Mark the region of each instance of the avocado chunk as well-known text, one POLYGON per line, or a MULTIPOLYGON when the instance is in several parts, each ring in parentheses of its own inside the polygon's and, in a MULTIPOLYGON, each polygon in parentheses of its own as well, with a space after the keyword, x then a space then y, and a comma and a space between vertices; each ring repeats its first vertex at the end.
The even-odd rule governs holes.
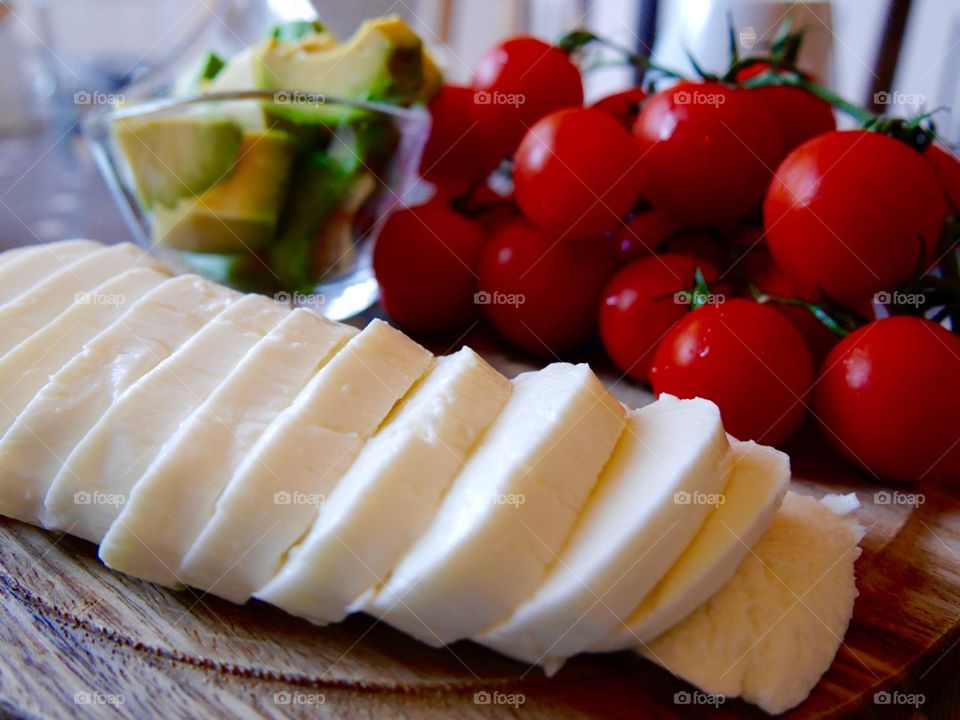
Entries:
POLYGON ((129 167, 137 193, 147 208, 157 205, 173 207, 180 199, 197 195, 211 188, 227 175, 237 160, 243 137, 243 130, 231 120, 180 116, 182 117, 132 118, 120 120, 113 127, 114 139, 129 167))
POLYGON ((364 101, 371 100, 405 104, 415 101, 424 83, 423 49, 422 40, 396 15, 365 21, 347 43, 328 49, 306 50, 302 45, 270 40, 261 48, 260 62, 255 69, 258 87, 265 89, 300 91, 304 93, 325 94, 339 98, 364 101))
POLYGON ((294 156, 294 146, 287 134, 277 131, 249 131, 243 134, 236 163, 219 183, 194 197, 183 198, 171 209, 156 207, 154 214, 154 240, 158 244, 180 250, 201 253, 241 254, 261 249, 273 240, 286 195, 294 156))

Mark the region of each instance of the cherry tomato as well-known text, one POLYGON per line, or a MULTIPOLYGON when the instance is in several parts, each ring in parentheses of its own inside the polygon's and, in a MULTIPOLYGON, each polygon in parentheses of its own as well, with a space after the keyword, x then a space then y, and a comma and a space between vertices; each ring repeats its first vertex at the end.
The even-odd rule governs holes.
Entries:
POLYGON ((480 284, 485 310, 495 328, 509 341, 520 348, 541 356, 561 355, 581 345, 595 333, 597 318, 596 310, 603 288, 613 269, 612 253, 600 244, 557 244, 524 220, 502 226, 485 247, 480 264, 480 284))
POLYGON ((724 242, 728 247, 741 251, 752 251, 758 249, 765 248, 766 240, 763 228, 753 225, 745 224, 738 226, 724 235, 724 242))
POLYGON ((730 264, 730 258, 714 234, 706 231, 691 231, 677 235, 668 241, 665 248, 669 252, 694 257, 706 262, 721 271, 725 271, 730 264))
POLYGON ((858 130, 831 132, 804 143, 784 160, 771 184, 763 207, 767 241, 775 259, 804 292, 822 293, 840 302, 868 299, 879 291, 891 291, 910 278, 921 264, 931 260, 947 208, 933 169, 923 156, 904 143, 883 134, 858 130))
POLYGON ((624 223, 614 232, 613 241, 621 263, 625 263, 651 254, 663 246, 669 238, 676 234, 679 230, 676 224, 664 214, 656 210, 648 210, 637 214, 624 223))
POLYGON ((481 58, 475 70, 473 84, 482 122, 492 129, 497 138, 497 146, 502 154, 510 154, 528 128, 543 116, 558 109, 583 105, 583 91, 580 73, 565 52, 538 39, 527 36, 517 36, 501 43, 488 50, 481 58))
POLYGON ((580 108, 557 111, 538 121, 523 138, 515 157, 514 179, 517 202, 529 220, 550 236, 567 242, 597 237, 617 227, 636 202, 643 183, 639 151, 633 137, 610 116, 597 110, 580 108))
POLYGON ((671 394, 683 398, 703 397, 711 400, 719 406, 725 427, 734 436, 773 445, 780 444, 797 428, 804 414, 804 397, 812 384, 813 362, 802 336, 784 316, 770 307, 749 300, 732 300, 718 305, 707 305, 682 318, 666 336, 656 352, 650 372, 654 392, 671 394))
POLYGON ((430 181, 440 183, 458 182, 465 187, 491 171, 499 160, 492 152, 492 141, 484 131, 484 126, 478 122, 473 88, 445 85, 434 97, 429 106, 432 122, 431 131, 421 159, 421 174, 430 181))
POLYGON ((960 466, 960 382, 960 338, 933 322, 918 317, 896 316, 876 321, 857 330, 842 340, 826 358, 815 393, 815 411, 825 430, 825 436, 840 452, 857 464, 880 476, 901 481, 924 481, 941 479, 960 466))
MULTIPOLYGON (((833 332, 806 307, 784 303, 771 300, 768 304, 787 318, 803 336, 814 359, 815 363, 819 363, 839 340, 840 336, 833 332)), ((773 262, 768 253, 755 252, 750 254, 757 263, 750 269, 748 278, 759 291, 774 298, 810 300, 799 293, 789 276, 773 262)))
POLYGON ((949 210, 954 214, 960 213, 960 160, 950 151, 938 145, 930 145, 925 153, 926 159, 932 163, 936 174, 949 206, 949 210))
POLYGON ((373 267, 381 288, 382 301, 387 314, 400 326, 418 333, 440 333, 458 329, 467 325, 480 314, 475 299, 477 272, 485 236, 477 224, 457 214, 442 201, 436 200, 418 207, 402 209, 392 214, 383 227, 374 247, 373 267))
POLYGON ((644 193, 652 205, 686 227, 720 226, 733 225, 762 199, 773 170, 783 155, 783 139, 777 118, 762 100, 750 92, 713 82, 697 83, 683 82, 648 97, 644 103, 633 129, 639 140, 647 173, 644 193))
MULTIPOLYGON (((831 105, 802 88, 784 85, 750 89, 769 106, 779 119, 784 141, 784 152, 789 152, 811 138, 836 129, 836 120, 831 105)), ((745 68, 738 73, 737 80, 743 81, 767 71, 771 66, 766 63, 758 63, 745 68)))
POLYGON ((712 282, 718 274, 714 268, 689 256, 670 254, 663 254, 639 259, 620 270, 606 286, 600 308, 600 333, 606 351, 616 366, 631 378, 644 383, 649 381, 648 372, 654 353, 664 336, 676 322, 689 312, 691 305, 676 294, 693 289, 695 283, 694 270, 699 266, 707 282, 712 282))
POLYGON ((618 120, 628 130, 632 128, 640 109, 641 104, 646 97, 646 92, 637 86, 605 97, 594 103, 591 107, 606 113, 618 120))

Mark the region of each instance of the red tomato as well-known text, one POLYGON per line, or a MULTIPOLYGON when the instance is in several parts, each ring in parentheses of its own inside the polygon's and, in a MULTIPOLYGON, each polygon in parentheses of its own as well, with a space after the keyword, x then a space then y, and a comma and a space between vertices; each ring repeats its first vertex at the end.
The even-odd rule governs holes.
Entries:
POLYGON ((631 129, 639 112, 642 101, 646 98, 646 92, 638 86, 605 97, 592 104, 592 108, 606 113, 617 119, 627 130, 631 129))
MULTIPOLYGON (((770 301, 769 305, 790 320, 803 336, 814 359, 818 364, 841 338, 815 317, 813 313, 806 307, 770 301)), ((748 278, 759 291, 776 298, 809 300, 799 293, 788 275, 767 257, 765 262, 759 262, 755 270, 751 272, 748 278)), ((769 254, 754 252, 753 257, 769 254)))
POLYGON ((939 480, 960 466, 960 381, 960 338, 931 321, 915 317, 896 316, 879 320, 859 329, 842 340, 826 358, 815 393, 815 410, 829 441, 843 454, 857 464, 880 476, 902 481, 939 480))
POLYGON ((720 226, 733 225, 762 198, 774 168, 783 155, 783 139, 777 118, 762 100, 750 92, 712 82, 700 83, 684 82, 647 98, 634 126, 634 133, 639 140, 647 177, 644 193, 652 205, 686 227, 720 226))
POLYGON ((655 351, 668 330, 690 310, 690 304, 677 297, 677 293, 691 290, 695 284, 694 271, 698 265, 709 283, 717 277, 716 269, 707 264, 695 261, 694 257, 672 254, 664 254, 641 258, 619 271, 607 285, 600 306, 600 333, 606 351, 616 366, 631 378, 644 383, 649 381, 648 372, 655 351))
POLYGON ((708 305, 689 314, 679 321, 665 338, 656 352, 650 372, 654 393, 670 393, 682 398, 704 397, 719 405, 725 428, 734 436, 773 445, 780 444, 797 428, 804 414, 804 397, 811 385, 813 373, 812 358, 801 335, 785 317, 770 307, 746 300, 733 300, 717 305, 708 305))
POLYGON ((484 250, 480 266, 480 288, 484 292, 485 310, 495 328, 508 340, 518 347, 541 356, 561 355, 583 344, 595 333, 597 317, 596 310, 604 285, 613 269, 612 255, 600 244, 557 244, 523 220, 502 227, 490 240, 484 250))
POLYGON ((933 165, 936 174, 949 206, 950 211, 954 214, 960 213, 960 162, 952 152, 938 145, 930 145, 926 151, 925 156, 933 165))
POLYGON ((805 292, 821 290, 836 301, 845 302, 867 299, 879 291, 892 291, 913 275, 920 263, 931 260, 947 209, 933 169, 923 156, 904 143, 883 134, 858 130, 829 132, 806 143, 790 154, 778 169, 764 202, 764 217, 768 244, 776 260, 805 292))
POLYGON ((466 186, 490 172, 499 160, 493 152, 491 140, 484 131, 484 127, 478 123, 473 89, 447 84, 438 92, 429 105, 432 122, 431 130, 421 161, 421 174, 428 180, 439 183, 456 182, 466 186))
POLYGON ((642 187, 642 167, 635 139, 610 116, 597 110, 580 108, 557 111, 538 121, 523 138, 515 157, 514 179, 516 200, 528 219, 550 236, 567 242, 598 237, 616 227, 635 204, 642 187))
POLYGON ((724 241, 727 246, 742 251, 749 251, 764 248, 766 243, 764 231, 762 227, 758 227, 751 225, 741 225, 724 235, 724 241))
POLYGON ((399 325, 411 331, 423 333, 439 333, 463 328, 480 314, 475 301, 478 268, 485 237, 479 225, 453 212, 444 202, 436 200, 421 206, 399 210, 390 216, 376 241, 373 256, 373 267, 381 288, 382 301, 387 314, 399 325))
POLYGON ((651 254, 664 245, 668 239, 678 232, 678 227, 672 220, 662 213, 656 210, 650 210, 639 213, 623 224, 616 230, 613 239, 618 256, 622 264, 651 254))
POLYGON ((730 264, 730 258, 715 235, 706 231, 691 231, 673 237, 666 243, 666 250, 669 252, 698 258, 709 263, 719 270, 726 271, 730 264))
MULTIPOLYGON (((778 117, 783 134, 785 152, 789 152, 810 138, 836 129, 836 120, 830 104, 801 88, 789 86, 773 86, 749 90, 763 100, 778 117)), ((742 70, 736 79, 742 81, 760 74, 771 67, 766 63, 758 63, 742 70)))
POLYGON ((543 116, 558 109, 583 105, 582 81, 579 71, 565 52, 538 39, 527 36, 517 36, 494 46, 482 56, 474 73, 473 87, 476 92, 475 100, 481 107, 482 122, 493 130, 497 137, 497 146, 503 154, 511 154, 525 131, 543 116))

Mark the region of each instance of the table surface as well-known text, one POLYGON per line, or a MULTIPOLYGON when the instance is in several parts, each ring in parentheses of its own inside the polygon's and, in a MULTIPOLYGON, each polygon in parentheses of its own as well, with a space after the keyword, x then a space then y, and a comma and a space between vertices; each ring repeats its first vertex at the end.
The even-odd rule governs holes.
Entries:
MULTIPOLYGON (((101 180, 83 140, 74 127, 41 128, 32 134, 0 138, 0 249, 75 237, 86 237, 106 242, 118 242, 129 238, 129 233, 109 192, 101 180)), ((928 667, 917 669, 917 683, 909 691, 924 693, 926 702, 921 712, 905 713, 901 717, 940 719, 960 717, 960 639, 943 656, 931 658, 928 667)), ((4 714, 3 707, 8 706, 3 694, 4 658, 0 652, 0 717, 4 714)), ((883 717, 900 717, 894 713, 883 717)))

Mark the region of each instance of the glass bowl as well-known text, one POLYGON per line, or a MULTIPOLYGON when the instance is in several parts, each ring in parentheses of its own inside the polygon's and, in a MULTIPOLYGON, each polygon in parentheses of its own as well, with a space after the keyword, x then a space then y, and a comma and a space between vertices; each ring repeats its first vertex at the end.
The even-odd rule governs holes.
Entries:
POLYGON ((313 309, 336 321, 358 314, 377 302, 378 292, 371 265, 372 244, 386 217, 417 187, 420 158, 431 122, 427 110, 345 100, 296 91, 240 91, 155 100, 90 113, 82 124, 97 163, 137 242, 178 270, 196 273, 243 291, 258 292, 313 309))

